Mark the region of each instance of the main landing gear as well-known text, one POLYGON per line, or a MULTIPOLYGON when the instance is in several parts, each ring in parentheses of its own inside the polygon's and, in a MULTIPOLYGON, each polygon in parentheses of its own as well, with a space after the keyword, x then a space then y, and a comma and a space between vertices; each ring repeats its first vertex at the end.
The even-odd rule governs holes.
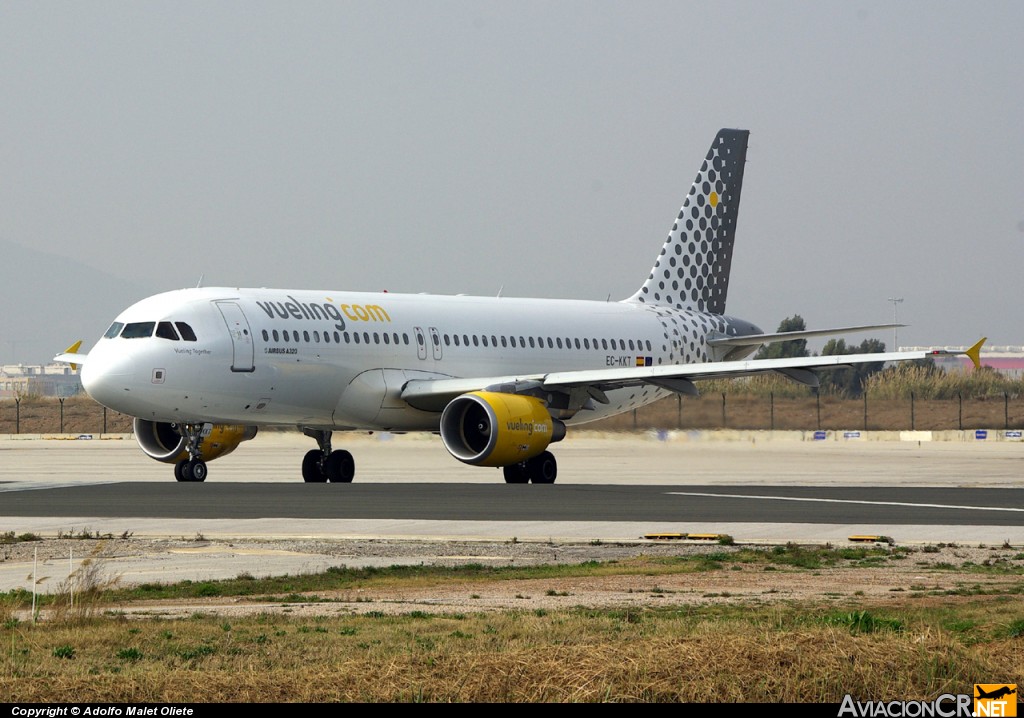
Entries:
POLYGON ((503 467, 504 476, 506 483, 515 483, 554 484, 557 474, 557 463, 554 456, 551 452, 545 451, 537 456, 522 462, 503 467))
POLYGON ((320 448, 311 450, 305 454, 302 463, 302 477, 305 482, 315 482, 348 483, 352 482, 355 472, 355 466, 353 457, 347 450, 331 450, 331 438, 332 432, 314 429, 304 428, 303 433, 317 441, 320 448))
POLYGON ((206 464, 201 457, 200 448, 203 438, 202 431, 204 424, 187 423, 179 425, 177 429, 186 441, 189 458, 176 463, 174 471, 175 479, 180 482, 204 482, 208 473, 206 464))

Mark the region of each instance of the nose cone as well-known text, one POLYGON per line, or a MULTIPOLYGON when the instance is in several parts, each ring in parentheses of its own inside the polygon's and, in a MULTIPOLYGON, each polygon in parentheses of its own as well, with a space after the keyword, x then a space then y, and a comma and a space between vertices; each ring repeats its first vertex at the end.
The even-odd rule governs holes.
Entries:
POLYGON ((83 365, 80 374, 83 387, 91 398, 112 409, 123 411, 120 407, 129 400, 129 385, 134 372, 134 363, 130 357, 113 356, 104 352, 95 357, 96 351, 90 354, 89 361, 83 365))

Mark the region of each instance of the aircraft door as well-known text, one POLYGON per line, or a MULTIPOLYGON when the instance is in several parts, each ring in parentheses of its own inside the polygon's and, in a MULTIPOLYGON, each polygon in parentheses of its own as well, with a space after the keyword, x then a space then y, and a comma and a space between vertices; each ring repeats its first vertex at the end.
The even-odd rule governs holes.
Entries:
POLYGON ((430 327, 429 330, 432 347, 433 357, 434 360, 442 360, 442 347, 440 335, 436 327, 430 327))
POLYGON ((225 322, 232 340, 233 356, 231 367, 232 372, 254 372, 254 346, 248 322, 239 305, 233 302, 215 302, 225 322))
POLYGON ((426 339, 422 328, 417 326, 418 327, 414 327, 415 336, 417 347, 417 352, 419 360, 425 360, 427 356, 426 339))

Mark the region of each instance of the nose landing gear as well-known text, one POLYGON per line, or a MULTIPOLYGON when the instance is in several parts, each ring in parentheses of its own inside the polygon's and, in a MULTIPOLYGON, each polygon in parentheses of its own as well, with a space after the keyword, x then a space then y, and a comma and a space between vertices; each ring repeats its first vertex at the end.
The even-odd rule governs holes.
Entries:
POLYGON ((190 458, 177 462, 174 471, 175 479, 180 482, 204 482, 208 473, 206 464, 201 457, 200 446, 204 437, 203 431, 207 424, 185 423, 175 427, 187 443, 186 448, 190 458))

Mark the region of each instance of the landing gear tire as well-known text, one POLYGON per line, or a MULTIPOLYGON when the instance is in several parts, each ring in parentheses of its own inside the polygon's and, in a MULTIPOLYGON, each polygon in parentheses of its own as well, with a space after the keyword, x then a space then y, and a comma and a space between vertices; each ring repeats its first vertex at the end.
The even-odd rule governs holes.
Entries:
POLYGON ((546 451, 526 462, 526 471, 532 483, 537 484, 554 484, 557 474, 557 463, 555 457, 551 452, 546 451))
POLYGON ((189 476, 188 480, 194 482, 204 482, 208 473, 206 463, 201 460, 189 460, 183 470, 183 475, 189 476))
POLYGON ((350 483, 353 481, 355 470, 354 460, 350 452, 343 450, 337 450, 331 452, 324 463, 323 472, 328 480, 332 483, 350 483))
POLYGON ((206 479, 208 472, 205 462, 198 460, 183 460, 176 463, 174 470, 175 479, 180 482, 202 482, 206 479))
POLYGON ((308 483, 312 482, 317 483, 322 483, 327 481, 327 477, 321 467, 322 452, 316 448, 307 452, 304 457, 302 463, 302 476, 304 481, 308 483))
POLYGON ((503 466, 503 471, 505 482, 511 484, 524 484, 529 482, 529 478, 525 470, 526 462, 523 462, 515 464, 503 466))

